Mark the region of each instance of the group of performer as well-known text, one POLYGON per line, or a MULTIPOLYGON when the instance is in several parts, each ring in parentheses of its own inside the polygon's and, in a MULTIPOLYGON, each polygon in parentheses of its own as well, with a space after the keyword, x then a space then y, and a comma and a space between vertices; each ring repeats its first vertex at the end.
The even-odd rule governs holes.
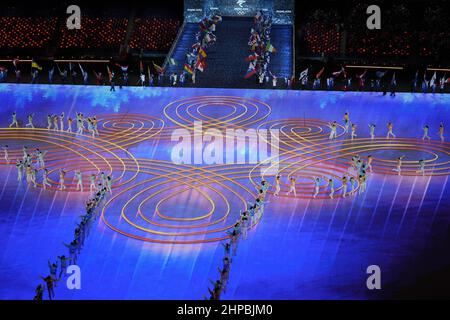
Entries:
MULTIPOLYGON (((197 71, 203 72, 207 66, 207 50, 217 42, 217 38, 215 34, 217 25, 222 21, 222 17, 216 13, 210 18, 206 17, 199 23, 199 30, 195 35, 195 42, 186 54, 186 60, 184 64, 184 70, 179 80, 184 80, 179 84, 183 85, 188 73, 191 77, 192 83, 195 84, 196 80, 197 71)), ((171 85, 177 85, 177 74, 173 73, 170 78, 171 85)), ((169 63, 173 60, 170 58, 169 63)))
MULTIPOLYGON (((355 73, 353 79, 345 66, 341 66, 339 70, 330 73, 326 78, 326 89, 330 91, 336 89, 336 81, 340 81, 342 85, 341 89, 345 91, 349 91, 353 89, 360 91, 368 90, 376 92, 382 92, 385 96, 389 90, 391 96, 395 96, 397 88, 397 79, 396 72, 392 72, 392 78, 385 80, 388 70, 376 71, 373 78, 368 79, 368 71, 367 69, 359 73, 355 73)), ((435 93, 439 90, 440 93, 445 93, 446 85, 450 83, 450 78, 444 73, 440 78, 435 71, 430 79, 427 79, 427 70, 425 70, 422 81, 419 78, 419 71, 417 71, 411 85, 411 92, 416 92, 420 90, 424 93, 430 92, 435 93)), ((313 75, 311 66, 301 71, 298 79, 301 89, 310 89, 317 90, 322 89, 321 81, 325 71, 325 66, 315 71, 313 75)))
MULTIPOLYGON (((76 125, 76 135, 83 135, 86 131, 91 134, 93 138, 100 136, 98 129, 98 121, 96 116, 88 117, 86 119, 83 113, 77 112, 75 121, 76 125), (85 123, 87 123, 88 128, 86 129, 85 123)), ((47 114, 47 124, 46 129, 50 131, 50 130, 70 133, 73 133, 73 124, 74 120, 69 117, 67 120, 67 129, 65 129, 65 115, 63 111, 59 116, 55 115, 47 114)), ((20 127, 16 112, 13 112, 11 116, 12 120, 9 126, 9 129, 13 127, 18 128, 20 127)), ((34 129, 37 127, 34 124, 34 113, 27 116, 28 123, 24 127, 34 129)))
POLYGON ((270 77, 272 80, 272 86, 277 88, 278 77, 270 71, 271 54, 277 51, 276 50, 271 43, 272 16, 265 14, 261 11, 258 11, 253 20, 253 26, 250 32, 250 37, 248 43, 251 55, 246 58, 246 60, 249 64, 248 71, 244 78, 248 78, 255 74, 260 85, 270 82, 270 77))
MULTIPOLYGON (((42 170, 42 181, 41 185, 44 190, 51 186, 49 178, 49 171, 46 167, 44 157, 47 153, 47 151, 41 151, 38 147, 34 153, 29 152, 28 147, 23 145, 23 159, 16 159, 17 177, 17 181, 21 182, 25 172, 27 185, 32 185, 36 188, 38 186, 37 177, 39 170, 42 170), (33 156, 37 158, 35 160, 33 156)), ((103 185, 112 194, 112 176, 101 172, 99 177, 95 174, 91 174, 89 178, 91 194, 97 191, 97 182, 100 181, 100 185, 103 185)), ((76 170, 74 176, 77 182, 76 191, 84 192, 83 174, 80 170, 76 170)), ((60 168, 58 172, 59 178, 59 190, 62 191, 66 190, 65 180, 66 182, 66 171, 60 168)), ((7 164, 11 162, 9 157, 8 148, 8 144, 3 147, 4 151, 4 157, 7 164)))
MULTIPOLYGON (((344 133, 346 134, 350 132, 350 137, 352 141, 354 138, 358 137, 357 132, 357 125, 351 122, 349 113, 348 111, 344 113, 343 120, 344 133)), ((338 126, 338 121, 328 122, 328 126, 330 130, 329 139, 334 141, 338 136, 337 132, 338 126)), ((394 133, 394 126, 393 122, 389 121, 386 126, 387 130, 386 136, 386 139, 396 138, 396 135, 394 133)), ((430 126, 427 124, 422 127, 423 136, 422 134, 422 140, 426 140, 430 141, 431 139, 429 134, 430 126)), ((441 142, 445 142, 444 131, 444 123, 440 121, 439 127, 437 133, 441 142)), ((372 123, 368 125, 369 129, 369 133, 372 140, 376 138, 375 132, 376 128, 376 124, 372 123)))
POLYGON ((262 217, 264 210, 264 205, 268 203, 265 199, 270 185, 263 177, 260 183, 261 184, 256 187, 257 195, 253 202, 248 202, 246 210, 240 212, 239 220, 236 222, 231 230, 226 232, 229 236, 230 240, 222 245, 223 245, 225 252, 224 258, 222 260, 222 268, 218 267, 219 275, 219 279, 215 281, 209 281, 214 285, 212 289, 208 287, 209 295, 210 293, 209 300, 220 300, 222 292, 226 292, 230 271, 232 257, 236 256, 239 239, 247 240, 248 234, 248 230, 258 222, 262 217))
MULTIPOLYGON (((328 196, 329 194, 330 199, 334 199, 335 191, 335 181, 333 178, 315 177, 313 183, 314 181, 314 189, 313 196, 314 200, 319 194, 322 183, 324 180, 326 183, 325 187, 329 190, 328 196)), ((366 182, 367 176, 367 172, 366 172, 368 165, 367 163, 363 163, 359 158, 359 162, 354 167, 358 175, 358 181, 361 187, 360 186, 359 192, 361 193, 365 191, 366 182)), ((341 180, 343 187, 343 199, 349 194, 354 194, 356 191, 358 185, 357 180, 353 177, 348 178, 347 176, 343 176, 341 180), (347 193, 348 183, 350 183, 351 187, 351 191, 347 193)), ((286 196, 292 194, 297 198, 297 178, 292 175, 288 177, 288 184, 289 188, 287 192, 286 191, 286 196)), ((280 194, 282 182, 281 174, 277 174, 275 178, 275 187, 274 196, 278 197, 280 194)))
MULTIPOLYGON (((65 68, 61 69, 58 63, 54 62, 48 70, 48 83, 52 85, 55 81, 55 74, 56 70, 60 77, 60 83, 65 84, 69 83, 69 77, 71 84, 78 84, 78 76, 77 67, 71 62, 68 63, 68 70, 65 68)), ((32 59, 31 64, 31 83, 35 84, 39 83, 40 75, 44 68, 32 59)), ((20 65, 22 65, 18 56, 12 60, 13 68, 12 68, 15 75, 15 83, 22 83, 22 74, 20 65)), ((120 89, 123 86, 127 86, 129 81, 128 70, 128 65, 122 65, 116 62, 114 66, 118 66, 122 70, 122 75, 119 80, 120 89)), ((111 86, 110 91, 115 91, 115 84, 118 78, 113 70, 111 70, 108 65, 106 68, 107 73, 107 77, 111 86)), ((87 85, 90 83, 88 70, 84 69, 82 65, 78 62, 78 67, 80 71, 81 75, 82 84, 87 85)), ((93 70, 97 85, 105 85, 105 77, 103 73, 93 70)), ((0 67, 1 72, 0 77, 0 82, 6 81, 8 73, 8 68, 0 67)))
MULTIPOLYGON (((76 263, 77 257, 84 243, 84 240, 95 217, 94 209, 98 206, 108 192, 112 194, 112 176, 101 172, 99 175, 95 174, 90 174, 89 179, 89 190, 92 197, 86 203, 86 214, 81 216, 81 220, 74 231, 74 239, 68 244, 64 244, 69 250, 68 256, 64 255, 58 256, 56 262, 48 262, 50 273, 45 277, 40 277, 44 282, 48 292, 48 297, 50 300, 54 298, 54 288, 65 272, 68 265, 76 263), (57 271, 59 268, 59 275, 57 271)), ((46 156, 48 151, 37 148, 32 152, 28 146, 22 146, 22 159, 16 159, 17 176, 17 180, 21 182, 25 173, 27 185, 38 186, 37 177, 39 171, 42 171, 42 181, 41 185, 44 190, 51 186, 49 175, 49 170, 46 165, 46 156)), ((67 130, 65 127, 65 116, 63 112, 59 116, 48 114, 46 130, 60 132, 72 132, 72 118, 67 119, 67 130)), ((78 112, 76 116, 77 130, 76 134, 83 134, 86 129, 83 123, 88 122, 88 127, 87 131, 94 137, 99 135, 96 117, 91 117, 85 118, 83 114, 78 112)), ((81 170, 76 170, 74 176, 77 183, 75 191, 84 192, 84 188, 83 175, 81 170)), ((62 168, 58 170, 59 180, 59 185, 58 190, 62 191, 66 189, 66 171, 62 168)), ((45 289, 43 284, 40 284, 36 287, 34 300, 42 300, 45 289)), ((11 159, 8 145, 3 145, 4 159, 7 164, 11 164, 11 159)), ((20 127, 16 112, 12 113, 12 121, 9 127, 20 127)), ((28 122, 25 127, 33 129, 36 128, 33 122, 34 113, 27 116, 28 122)))
MULTIPOLYGON (((45 157, 48 151, 43 151, 38 148, 33 152, 29 151, 28 146, 23 146, 22 151, 23 154, 22 159, 16 159, 16 166, 18 174, 18 181, 21 182, 25 172, 27 184, 31 184, 37 188, 37 175, 39 170, 43 170, 42 181, 43 190, 51 186, 49 179, 49 171, 46 167, 45 162, 45 157)), ((65 117, 64 112, 59 115, 47 114, 47 125, 46 129, 50 131, 65 132, 72 133, 72 119, 68 117, 67 124, 67 129, 65 129, 65 117)), ((94 137, 99 135, 97 120, 95 116, 85 118, 83 113, 77 112, 76 117, 77 128, 76 135, 82 135, 86 130, 85 121, 88 125, 87 131, 94 137)), ((103 186, 110 192, 112 192, 112 176, 102 172, 100 175, 100 180, 103 186)), ((83 179, 83 175, 80 170, 76 170, 75 177, 77 184, 76 190, 84 192, 83 179)), ((66 190, 65 181, 66 171, 59 169, 59 190, 66 190)), ((93 193, 96 189, 97 175, 91 174, 89 178, 90 184, 90 192, 93 193)), ((3 145, 4 159, 7 164, 11 164, 9 149, 8 145, 3 145)), ((19 123, 16 112, 12 112, 12 121, 9 127, 19 127, 19 123)), ((28 116, 26 127, 34 129, 33 119, 34 113, 28 116)))
POLYGON ((108 191, 108 188, 100 183, 97 191, 86 203, 85 207, 86 211, 82 216, 74 231, 74 235, 72 240, 69 244, 63 243, 63 244, 68 250, 67 256, 64 254, 60 256, 53 262, 48 261, 49 273, 46 277, 39 277, 45 282, 36 286, 34 300, 43 300, 44 286, 46 286, 49 300, 54 299, 55 295, 54 289, 56 285, 66 274, 67 267, 70 265, 75 265, 77 262, 77 258, 80 253, 86 238, 88 235, 93 223, 97 218, 96 208, 101 205, 108 191))
MULTIPOLYGON (((367 172, 373 172, 372 162, 373 164, 373 156, 368 154, 366 162, 357 155, 352 157, 349 170, 354 170, 356 177, 350 176, 351 177, 344 176, 340 179, 342 183, 343 195, 344 199, 349 194, 355 194, 359 182, 359 194, 365 192, 367 183, 367 172), (350 192, 347 192, 349 182, 351 187, 350 192)), ((335 182, 333 178, 316 177, 314 180, 314 189, 313 198, 317 197, 320 191, 323 180, 327 181, 325 186, 329 191, 329 197, 334 200, 335 188, 335 182)), ((345 112, 344 117, 344 134, 350 132, 352 140, 357 137, 356 130, 356 125, 350 122, 349 112, 345 112)), ((295 175, 289 175, 288 180, 289 188, 285 195, 293 194, 296 198, 297 195, 296 186, 297 181, 295 175)), ((337 131, 338 123, 335 121, 328 124, 330 131, 329 139, 333 140, 337 138, 337 131)), ((275 176, 275 187, 274 196, 280 196, 282 182, 280 173, 275 176)), ((397 138, 393 131, 393 123, 388 121, 386 139, 397 138)), ((401 175, 402 161, 405 157, 404 155, 396 159, 396 166, 393 170, 399 175, 401 175)), ((417 161, 418 169, 415 173, 425 174, 425 162, 424 158, 417 161)), ((423 128, 423 133, 422 140, 431 140, 429 133, 430 126, 426 124, 423 128)), ((438 131, 439 138, 443 142, 445 141, 444 132, 444 125, 441 121, 438 131)), ((372 123, 369 126, 371 139, 375 139, 375 131, 376 125, 372 123)))

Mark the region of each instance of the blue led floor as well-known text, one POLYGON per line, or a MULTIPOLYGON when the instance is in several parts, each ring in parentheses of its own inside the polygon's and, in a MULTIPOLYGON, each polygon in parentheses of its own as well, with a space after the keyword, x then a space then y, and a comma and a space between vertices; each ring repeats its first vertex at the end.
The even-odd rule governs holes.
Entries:
MULTIPOLYGON (((344 199, 326 200, 275 198, 270 195, 261 221, 249 234, 248 239, 239 243, 237 256, 233 258, 228 288, 222 299, 374 299, 389 295, 423 275, 448 265, 450 202, 448 175, 428 177, 375 174, 370 176, 366 193, 344 199), (373 292, 366 289, 366 267, 373 264, 380 265, 382 272, 382 292, 373 292)), ((450 95, 400 93, 394 98, 375 93, 207 89, 155 88, 126 88, 111 94, 108 87, 19 85, 1 84, 0 89, 0 127, 8 127, 13 110, 23 122, 27 114, 35 113, 35 124, 45 128, 47 113, 58 114, 63 111, 73 117, 77 111, 100 117, 105 114, 143 114, 163 119, 168 126, 172 125, 162 113, 164 107, 171 102, 192 97, 217 96, 230 96, 261 100, 273 109, 265 121, 288 118, 311 118, 342 123, 343 112, 349 111, 353 122, 357 124, 359 137, 369 137, 368 123, 376 123, 379 134, 384 136, 386 123, 393 120, 397 137, 421 139, 423 125, 429 124, 431 137, 437 141, 437 129, 441 120, 450 127, 450 95)), ((186 245, 148 243, 124 236, 108 228, 101 220, 97 220, 80 254, 78 263, 82 273, 82 290, 69 290, 60 282, 55 291, 57 299, 202 299, 207 296, 208 281, 216 279, 223 254, 222 246, 218 242, 186 245)), ((75 224, 83 212, 88 193, 46 191, 27 187, 25 183, 18 184, 15 166, 0 165, 0 299, 32 299, 40 277, 48 274, 47 260, 67 252, 62 242, 70 242, 75 224)), ((173 142, 156 138, 130 146, 128 150, 136 157, 169 161, 173 142)), ((190 214, 205 205, 192 193, 169 201, 165 206, 180 214, 190 214)), ((21 149, 23 143, 18 140, 6 140, 2 137, 0 144, 21 149)), ((237 216, 242 204, 230 196, 233 214, 237 216)), ((386 151, 382 157, 394 160, 402 151, 386 151)), ((407 154, 413 157, 430 156, 421 150, 407 154)), ((211 116, 221 117, 219 108, 204 112, 211 116)), ((247 179, 239 179, 242 185, 253 188, 247 179)), ((112 207, 111 217, 118 215, 112 207)), ((134 183, 144 179, 139 176, 134 183)))

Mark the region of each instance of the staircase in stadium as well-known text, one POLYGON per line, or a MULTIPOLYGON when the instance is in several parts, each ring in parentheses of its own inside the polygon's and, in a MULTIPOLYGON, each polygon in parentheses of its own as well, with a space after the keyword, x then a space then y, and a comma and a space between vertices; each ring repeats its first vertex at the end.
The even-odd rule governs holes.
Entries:
MULTIPOLYGON (((228 17, 223 17, 222 23, 218 24, 216 29, 217 43, 207 50, 207 67, 203 73, 197 71, 197 80, 195 86, 200 87, 249 88, 259 87, 255 76, 249 79, 244 79, 249 64, 244 59, 250 54, 248 42, 252 25, 252 18, 228 17)), ((270 66, 270 70, 279 77, 286 77, 291 76, 293 67, 293 41, 292 26, 276 25, 272 26, 271 40, 272 45, 277 49, 277 53, 272 55, 270 66)), ((171 66, 167 64, 167 74, 174 72, 178 73, 182 72, 187 53, 195 41, 195 33, 199 30, 198 24, 194 23, 186 23, 180 35, 171 52, 171 57, 177 61, 177 66, 171 66)))

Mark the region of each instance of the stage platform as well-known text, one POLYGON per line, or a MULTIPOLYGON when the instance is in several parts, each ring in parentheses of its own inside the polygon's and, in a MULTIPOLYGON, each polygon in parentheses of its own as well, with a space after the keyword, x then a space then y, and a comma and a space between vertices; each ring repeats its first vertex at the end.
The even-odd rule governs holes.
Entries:
MULTIPOLYGON (((274 186, 269 189, 263 215, 248 232, 248 240, 241 239, 232 262, 228 287, 221 299, 375 299, 392 297, 429 273, 441 270, 449 265, 450 183, 450 142, 441 142, 438 135, 439 123, 450 126, 450 95, 398 93, 394 98, 377 93, 306 91, 131 87, 109 92, 110 87, 0 84, 0 145, 7 145, 11 161, 8 165, 0 149, 0 299, 33 299, 35 288, 48 273, 47 261, 68 253, 63 243, 70 243, 90 192, 75 192, 74 171, 80 169, 84 175, 85 190, 89 190, 88 174, 104 172, 113 176, 113 192, 97 210, 98 217, 79 255, 78 264, 81 269, 81 290, 68 290, 63 279, 55 289, 56 299, 203 299, 208 296, 209 279, 216 280, 224 251, 221 244, 227 241, 229 231, 249 201, 253 201, 262 171, 268 183, 275 185, 273 172, 261 170, 262 163, 176 164, 171 160, 175 142, 170 139, 175 130, 184 129, 194 137, 193 121, 202 121, 203 128, 224 131, 228 129, 271 129, 278 133, 279 161, 275 163, 283 179, 279 197, 273 196, 274 186), (37 188, 17 181, 16 159, 21 157, 24 144, 31 150, 47 150, 46 166, 50 171, 51 187, 45 191, 41 186, 42 173, 39 169, 37 188), (47 130, 47 114, 60 115, 63 111, 66 119, 81 111, 85 117, 97 116, 100 137, 47 130), (358 184, 353 195, 349 184, 345 199, 340 178, 357 176, 349 167, 353 155, 373 156, 373 172, 368 173, 367 190, 360 194, 358 184), (382 273, 382 290, 369 291, 366 286, 366 268, 378 264, 382 273), (351 141, 349 133, 344 133, 344 112, 349 112, 351 122, 357 125, 357 137, 351 141), (57 191, 58 169, 67 170, 67 191, 57 191), (297 177, 297 195, 287 195, 289 175, 297 177), (329 122, 337 121, 337 139, 329 140, 329 122), (334 199, 330 199, 326 181, 333 177, 336 189, 334 199), (397 157, 405 155, 401 176, 394 171, 397 157), (315 177, 323 177, 318 198, 313 198, 315 177), (394 124, 395 139, 386 139, 388 121, 394 124), (20 128, 8 128, 14 110, 19 120, 20 128), (424 125, 430 125, 431 142, 422 140, 424 125), (28 114, 34 114, 35 129, 25 128, 28 114), (417 172, 419 159, 425 159, 425 174, 417 172), (375 139, 369 138, 370 123, 376 124, 375 139)), ((255 149, 236 149, 235 154, 249 156, 255 149)), ((266 141, 274 148, 274 138, 266 141)))

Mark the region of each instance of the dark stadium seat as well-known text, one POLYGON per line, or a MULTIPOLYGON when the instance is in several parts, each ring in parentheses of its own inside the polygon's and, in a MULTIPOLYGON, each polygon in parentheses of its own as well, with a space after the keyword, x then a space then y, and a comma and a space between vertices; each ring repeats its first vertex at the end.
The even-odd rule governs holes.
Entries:
POLYGON ((181 24, 179 20, 168 18, 156 18, 139 19, 135 21, 134 30, 129 45, 131 49, 141 48, 145 50, 164 51, 169 50, 177 35, 178 30, 181 24))
POLYGON ((9 16, 0 17, 0 48, 41 48, 49 44, 53 36, 57 23, 57 19, 53 17, 29 17, 9 16))

